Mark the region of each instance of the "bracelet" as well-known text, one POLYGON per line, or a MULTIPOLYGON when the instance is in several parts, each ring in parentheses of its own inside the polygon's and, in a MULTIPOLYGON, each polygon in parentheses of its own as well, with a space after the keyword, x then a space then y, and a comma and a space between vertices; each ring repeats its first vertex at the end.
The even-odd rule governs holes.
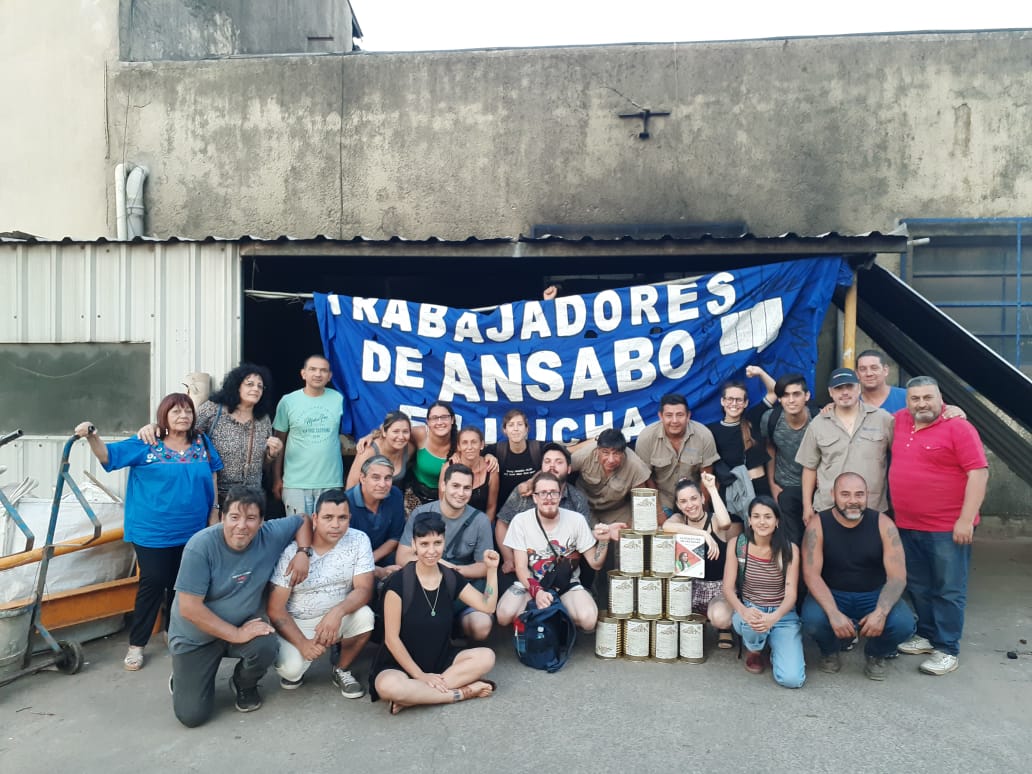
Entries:
POLYGON ((539 581, 533 578, 528 578, 528 590, 532 597, 536 597, 537 593, 541 591, 541 586, 539 581))

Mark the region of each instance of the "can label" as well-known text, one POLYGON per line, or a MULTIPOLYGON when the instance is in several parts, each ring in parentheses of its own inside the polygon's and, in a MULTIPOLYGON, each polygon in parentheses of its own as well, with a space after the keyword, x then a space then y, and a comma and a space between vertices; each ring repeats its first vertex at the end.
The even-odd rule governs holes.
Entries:
POLYGON ((624 652, 626 656, 632 658, 648 658, 650 650, 650 632, 651 628, 649 620, 630 619, 625 622, 624 652))
POLYGON ((604 658, 615 658, 619 656, 619 635, 620 623, 616 621, 601 620, 597 623, 596 630, 595 652, 597 656, 604 658))
POLYGON ((637 488, 631 490, 632 510, 632 526, 635 531, 647 533, 654 533, 658 527, 656 504, 657 500, 657 490, 649 488, 637 488))
POLYGON ((703 624, 701 620, 679 622, 679 631, 680 639, 679 652, 681 657, 687 659, 701 661, 704 655, 703 644, 703 624))
POLYGON ((661 533, 652 536, 651 567, 652 573, 658 576, 673 576, 675 569, 675 555, 674 548, 676 541, 674 535, 661 533))
POLYGON ((638 597, 638 615, 643 616, 662 616, 662 591, 663 587, 662 579, 645 576, 639 578, 637 583, 638 597))
POLYGON ((692 583, 691 579, 671 578, 669 582, 668 601, 668 615, 677 618, 686 618, 692 614, 692 583))
POLYGON ((623 573, 636 576, 642 574, 644 570, 644 543, 643 536, 631 531, 621 533, 620 540, 619 570, 623 573))
POLYGON ((612 615, 631 615, 634 611, 634 578, 613 573, 609 574, 609 609, 612 615))
POLYGON ((655 621, 655 651, 654 655, 656 659, 673 660, 678 657, 679 651, 678 623, 673 621, 655 621))

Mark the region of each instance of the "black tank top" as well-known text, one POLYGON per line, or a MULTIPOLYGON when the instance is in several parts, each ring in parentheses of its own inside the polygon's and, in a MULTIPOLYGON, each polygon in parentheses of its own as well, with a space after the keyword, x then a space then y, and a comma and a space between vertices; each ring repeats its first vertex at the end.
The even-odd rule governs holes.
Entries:
POLYGON ((831 509, 819 513, 823 534, 823 564, 822 577, 830 589, 851 592, 873 591, 885 585, 886 577, 884 566, 883 547, 879 526, 879 511, 866 508, 857 526, 851 528, 842 526, 836 519, 831 509))

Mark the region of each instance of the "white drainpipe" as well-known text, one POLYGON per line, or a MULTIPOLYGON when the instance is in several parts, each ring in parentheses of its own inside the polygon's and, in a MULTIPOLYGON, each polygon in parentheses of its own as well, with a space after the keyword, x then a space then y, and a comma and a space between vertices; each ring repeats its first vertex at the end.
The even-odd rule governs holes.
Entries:
POLYGON ((125 164, 120 163, 116 165, 114 174, 115 196, 116 234, 117 240, 124 242, 127 238, 126 188, 125 164))
POLYGON ((136 166, 129 172, 125 185, 125 209, 127 216, 127 240, 135 237, 144 235, 144 219, 145 211, 143 199, 144 182, 148 174, 148 168, 141 166, 136 166))

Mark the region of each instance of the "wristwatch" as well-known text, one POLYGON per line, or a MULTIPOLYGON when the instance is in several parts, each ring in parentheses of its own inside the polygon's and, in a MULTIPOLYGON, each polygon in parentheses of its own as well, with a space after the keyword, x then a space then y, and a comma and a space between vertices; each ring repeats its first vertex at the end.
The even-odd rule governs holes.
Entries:
POLYGON ((313 554, 313 548, 310 546, 302 547, 298 546, 298 552, 306 555, 310 559, 313 554))

